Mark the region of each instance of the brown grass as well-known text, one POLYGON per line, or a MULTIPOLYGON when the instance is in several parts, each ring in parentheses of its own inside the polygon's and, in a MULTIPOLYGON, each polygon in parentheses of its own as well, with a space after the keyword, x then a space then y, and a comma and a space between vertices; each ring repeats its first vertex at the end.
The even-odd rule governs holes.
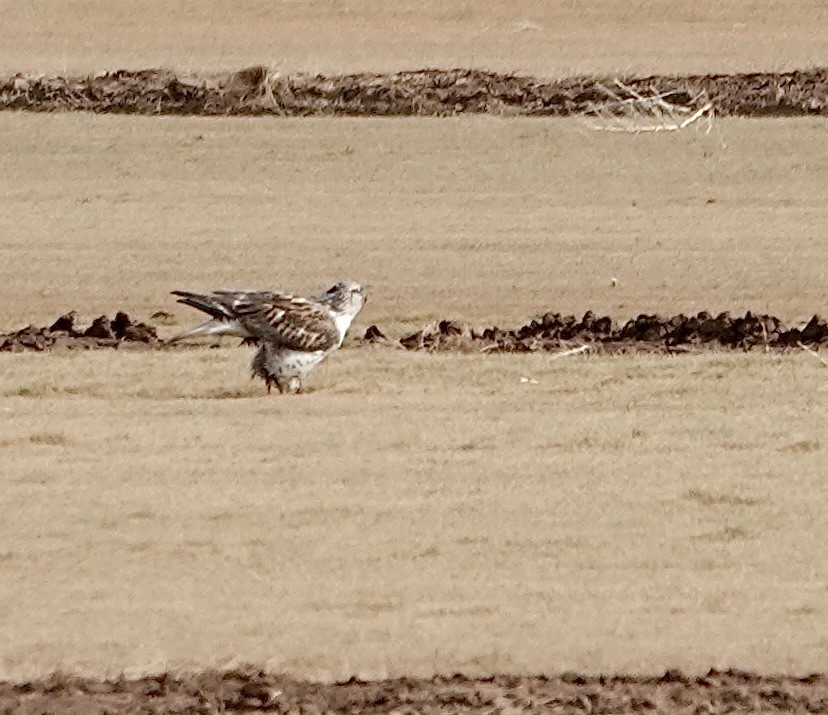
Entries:
POLYGON ((308 396, 270 399, 243 374, 249 351, 233 348, 189 353, 4 355, 0 393, 4 490, 0 494, 0 600, 3 674, 20 674, 62 666, 96 672, 196 665, 243 657, 312 677, 443 671, 661 670, 670 665, 693 670, 716 664, 799 672, 823 667, 828 643, 821 625, 828 616, 822 527, 828 520, 824 488, 828 388, 822 368, 806 356, 578 357, 552 362, 541 356, 420 355, 383 349, 343 351, 313 375, 308 396))
MULTIPOLYGON (((464 671, 659 670, 729 665, 766 670, 824 670, 828 608, 824 563, 827 388, 824 368, 810 356, 586 357, 420 355, 386 350, 343 351, 313 375, 302 398, 268 398, 245 375, 248 350, 2 356, 0 380, 0 675, 21 675, 59 667, 101 672, 203 665, 240 657, 311 677, 464 671)), ((169 332, 198 318, 170 301, 169 289, 238 286, 316 289, 343 275, 367 282, 372 297, 355 330, 375 321, 396 334, 442 316, 484 323, 521 321, 537 310, 597 310, 621 317, 643 311, 758 310, 794 320, 826 305, 823 121, 720 121, 711 136, 618 137, 591 133, 575 122, 536 120, 211 120, 2 114, 0 118, 0 327, 11 328, 77 309, 81 319, 122 308, 144 319, 159 309, 171 311, 169 332)), ((303 2, 119 3, 102 12, 94 2, 6 2, 0 71, 94 71, 118 67, 233 68, 260 61, 285 69, 327 70, 471 65, 540 73, 776 69, 822 61, 828 24, 819 3, 731 1, 700 10, 685 2, 489 3, 483 15, 470 3, 303 2)))
POLYGON ((581 0, 574 2, 491 0, 481 4, 470 0, 378 2, 374 0, 308 0, 276 3, 265 0, 212 0, 208 2, 170 4, 161 0, 116 0, 103 7, 89 0, 5 0, 3 13, 4 29, 0 52, 0 71, 91 72, 126 67, 163 66, 198 69, 233 69, 262 62, 279 69, 321 71, 397 70, 436 66, 470 66, 553 75, 602 72, 689 72, 784 69, 824 62, 828 43, 828 12, 820 1, 792 3, 781 0, 732 0, 701 5, 680 0, 623 0, 581 0))
POLYGON ((805 318, 826 305, 824 236, 828 234, 823 188, 828 177, 818 149, 824 142, 823 120, 720 121, 714 134, 637 137, 591 133, 575 120, 468 118, 462 120, 164 119, 87 116, 34 116, 8 113, 0 116, 4 150, 0 212, 4 259, 0 265, 0 329, 45 322, 70 309, 80 310, 79 320, 121 307, 143 319, 158 310, 173 311, 179 325, 196 321, 193 311, 176 306, 168 294, 172 288, 277 287, 314 291, 343 276, 366 282, 372 296, 356 330, 374 321, 398 334, 434 318, 455 317, 477 323, 516 323, 543 309, 577 313, 589 308, 622 317, 650 311, 759 310, 790 320, 805 318))

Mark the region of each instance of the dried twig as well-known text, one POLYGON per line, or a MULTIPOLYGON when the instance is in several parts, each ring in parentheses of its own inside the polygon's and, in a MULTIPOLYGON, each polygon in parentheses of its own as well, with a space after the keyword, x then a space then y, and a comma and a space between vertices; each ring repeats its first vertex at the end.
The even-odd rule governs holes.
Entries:
POLYGON ((582 345, 582 346, 575 348, 556 353, 550 356, 549 360, 556 360, 556 359, 586 352, 590 350, 590 345, 582 345))
POLYGON ((827 367, 828 367, 828 360, 822 357, 818 352, 798 341, 797 346, 814 357, 827 367))
POLYGON ((587 126, 599 131, 632 133, 649 132, 678 131, 706 118, 706 132, 711 131, 714 114, 713 104, 704 93, 700 93, 687 104, 677 104, 669 102, 665 99, 678 93, 673 91, 645 95, 617 79, 613 82, 615 89, 598 84, 596 89, 607 96, 610 100, 591 103, 583 116, 591 119, 587 126))

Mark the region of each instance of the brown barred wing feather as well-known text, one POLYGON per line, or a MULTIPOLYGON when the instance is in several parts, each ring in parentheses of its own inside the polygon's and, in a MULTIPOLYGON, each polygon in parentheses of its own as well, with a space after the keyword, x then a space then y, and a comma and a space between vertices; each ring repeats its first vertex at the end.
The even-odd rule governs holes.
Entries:
POLYGON ((227 308, 250 335, 285 349, 300 351, 324 351, 336 346, 339 341, 338 330, 332 316, 326 307, 315 302, 289 294, 273 292, 227 292, 214 292, 214 299, 227 308))

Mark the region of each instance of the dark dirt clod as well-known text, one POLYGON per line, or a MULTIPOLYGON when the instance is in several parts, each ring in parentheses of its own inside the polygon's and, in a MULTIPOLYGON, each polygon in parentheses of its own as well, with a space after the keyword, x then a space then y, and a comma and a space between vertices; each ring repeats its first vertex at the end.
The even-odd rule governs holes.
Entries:
POLYGON ((113 320, 111 326, 116 338, 129 342, 142 342, 149 343, 157 340, 157 333, 155 329, 147 324, 131 320, 126 313, 119 311, 113 320))
POLYGON ((111 339, 116 337, 115 333, 114 333, 110 319, 104 315, 95 319, 90 327, 84 332, 84 336, 87 337, 107 339, 111 339))
MULTIPOLYGON (((0 79, 0 110, 57 111, 77 110, 103 113, 217 115, 401 115, 440 116, 468 113, 559 116, 579 114, 608 99, 601 87, 611 83, 611 78, 574 77, 548 81, 532 77, 468 69, 424 70, 384 74, 364 73, 326 76, 303 73, 281 74, 256 65, 227 75, 179 75, 164 69, 120 70, 92 76, 25 76, 20 74, 0 79)), ((707 96, 719 115, 758 116, 828 115, 828 66, 791 72, 621 78, 634 91, 648 95, 671 93, 671 102, 688 103, 698 96, 707 96)))
POLYGON ((145 344, 152 347, 160 343, 154 328, 143 323, 134 321, 125 312, 118 312, 112 321, 105 314, 95 319, 87 329, 77 328, 75 324, 76 312, 72 311, 60 317, 48 327, 35 327, 31 325, 12 333, 0 334, 0 352, 44 351, 59 348, 73 349, 116 348, 127 343, 145 344))
POLYGON ((379 327, 375 325, 371 325, 366 331, 363 337, 363 341, 369 343, 379 343, 387 340, 386 335, 381 331, 379 327))
POLYGON ((109 713, 113 715, 141 712, 167 713, 262 712, 345 713, 443 713, 447 712, 582 713, 704 713, 735 712, 828 713, 828 683, 821 673, 804 677, 767 675, 737 671, 713 671, 702 677, 693 677, 672 669, 659 678, 631 675, 597 676, 566 674, 562 676, 524 676, 498 675, 477 679, 457 675, 425 679, 403 678, 374 681, 351 680, 332 684, 309 683, 252 668, 221 672, 210 670, 195 673, 159 675, 106 681, 58 675, 24 683, 0 683, 0 712, 43 713, 109 713))
POLYGON ((122 311, 118 311, 111 323, 111 328, 117 338, 123 337, 127 329, 132 326, 132 322, 128 315, 122 311))
POLYGON ((167 311, 160 310, 155 312, 150 316, 150 320, 159 324, 166 325, 171 325, 175 324, 175 315, 167 311))
POLYGON ((581 319, 550 311, 520 327, 511 329, 492 327, 477 331, 452 321, 440 321, 400 340, 402 347, 413 350, 444 351, 453 350, 499 352, 525 352, 554 351, 586 345, 597 351, 608 352, 654 351, 661 352, 687 352, 697 350, 723 348, 749 350, 756 348, 774 350, 796 347, 801 343, 814 348, 828 344, 828 323, 815 314, 803 328, 786 328, 777 317, 766 315, 755 315, 750 312, 735 318, 725 311, 713 318, 707 311, 693 316, 679 315, 668 317, 645 313, 617 326, 609 316, 598 317, 589 310, 581 319))
POLYGON ((77 314, 74 310, 58 318, 48 329, 51 332, 64 332, 75 336, 74 323, 77 314))

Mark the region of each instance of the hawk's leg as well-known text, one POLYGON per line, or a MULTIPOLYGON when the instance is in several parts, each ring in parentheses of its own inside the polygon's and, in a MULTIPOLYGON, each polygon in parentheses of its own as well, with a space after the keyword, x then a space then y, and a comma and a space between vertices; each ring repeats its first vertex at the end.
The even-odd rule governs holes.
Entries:
POLYGON ((251 380, 258 376, 264 380, 266 387, 268 396, 271 394, 272 387, 275 381, 271 376, 266 373, 258 374, 258 375, 254 372, 251 376, 251 380))

